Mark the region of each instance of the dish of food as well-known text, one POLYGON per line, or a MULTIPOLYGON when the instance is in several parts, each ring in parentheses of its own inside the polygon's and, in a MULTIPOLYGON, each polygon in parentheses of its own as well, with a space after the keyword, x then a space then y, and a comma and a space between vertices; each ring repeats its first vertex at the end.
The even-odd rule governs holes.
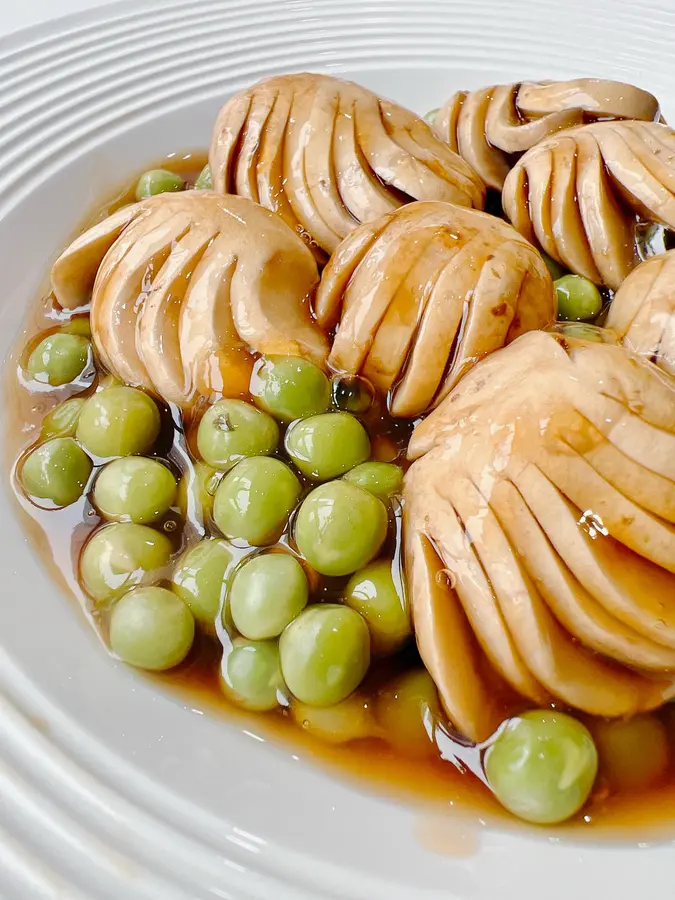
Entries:
MULTIPOLYGON (((213 130, 209 149, 127 157, 116 186, 79 205, 77 233, 51 245, 47 288, 33 304, 5 372, 10 407, 3 423, 15 509, 34 549, 83 614, 112 693, 126 685, 156 706, 155 732, 171 704, 204 717, 210 743, 197 747, 210 771, 216 743, 236 755, 236 730, 299 762, 325 760, 336 799, 343 779, 377 817, 369 792, 400 798, 406 810, 452 811, 482 829, 581 842, 617 834, 630 842, 671 825, 670 801, 675 793, 675 640, 668 599, 675 575, 675 500, 670 448, 675 431, 670 270, 675 184, 675 137, 656 92, 609 78, 490 79, 447 82, 446 102, 422 117, 374 79, 309 73, 299 66, 289 74, 244 78, 210 105, 213 130)), ((254 753, 237 755, 241 787, 253 785, 254 753)), ((254 803, 231 832, 259 835, 254 803)), ((435 873, 417 882, 408 872, 400 891, 439 887, 435 873)), ((153 780, 172 791, 174 762, 153 780)))

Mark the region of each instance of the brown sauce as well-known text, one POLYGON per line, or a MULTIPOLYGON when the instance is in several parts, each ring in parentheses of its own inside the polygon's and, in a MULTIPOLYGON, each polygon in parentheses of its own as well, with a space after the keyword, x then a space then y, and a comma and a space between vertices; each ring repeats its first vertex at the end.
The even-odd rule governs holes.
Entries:
MULTIPOLYGON (((415 803, 423 802, 430 812, 420 819, 419 837, 431 850, 452 855, 469 855, 478 845, 475 828, 443 836, 442 822, 449 807, 481 827, 497 818, 500 827, 526 828, 505 813, 480 779, 480 754, 437 723, 435 744, 429 742, 428 753, 410 755, 398 750, 383 737, 362 739, 343 744, 328 744, 307 733, 292 720, 286 708, 263 714, 246 713, 227 701, 218 684, 222 647, 216 639, 200 635, 186 661, 171 672, 148 676, 160 689, 169 689, 189 705, 226 718, 246 730, 277 740, 285 749, 325 765, 364 786, 415 803)), ((33 307, 4 371, 7 469, 17 497, 17 516, 43 562, 61 588, 76 599, 77 605, 105 640, 106 618, 94 610, 78 584, 77 570, 80 551, 90 533, 102 522, 87 497, 63 510, 39 509, 24 496, 15 477, 16 463, 38 438, 42 421, 49 410, 74 393, 82 396, 96 389, 95 379, 89 387, 69 387, 37 392, 22 380, 21 363, 44 332, 58 329, 70 316, 59 309, 48 292, 33 307)), ((657 840, 671 833, 675 801, 675 766, 671 766, 659 783, 639 792, 610 790, 601 769, 591 800, 575 819, 556 830, 562 837, 588 833, 638 842, 657 840)), ((364 420, 371 437, 374 457, 403 464, 412 423, 391 420, 382 404, 376 403, 364 420)), ((358 693, 371 704, 390 679, 421 663, 413 643, 394 658, 375 663, 358 693)), ((164 426, 155 452, 170 462, 179 476, 185 469, 191 435, 189 427, 185 436, 174 428, 172 410, 162 409, 164 426)), ((207 160, 204 153, 173 154, 156 165, 178 172, 191 187, 207 160)), ((200 523, 184 522, 173 512, 161 525, 172 538, 177 552, 200 536, 200 523)), ((133 182, 84 220, 82 231, 133 199, 133 182)), ((316 588, 322 598, 338 597, 346 580, 324 579, 316 588)), ((667 729, 675 762, 675 719, 670 708, 659 713, 667 729)), ((397 549, 397 530, 393 522, 384 552, 393 555, 397 549)), ((520 710, 504 707, 505 717, 520 710)))

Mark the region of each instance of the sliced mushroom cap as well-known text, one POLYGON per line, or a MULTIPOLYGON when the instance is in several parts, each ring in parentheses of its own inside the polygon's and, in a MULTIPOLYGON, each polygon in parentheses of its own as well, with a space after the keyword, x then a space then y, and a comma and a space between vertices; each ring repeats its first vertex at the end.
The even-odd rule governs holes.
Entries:
POLYGON ((528 330, 545 327, 556 319, 555 296, 550 275, 540 255, 505 222, 480 212, 438 202, 419 201, 358 228, 338 248, 325 268, 316 300, 316 319, 326 329, 339 323, 328 363, 337 371, 365 375, 383 395, 390 394, 390 410, 394 416, 413 417, 436 405, 476 361, 528 330))
POLYGON ((614 296, 608 315, 606 325, 617 333, 627 347, 639 355, 651 360, 660 368, 671 375, 675 375, 675 250, 650 258, 642 263, 628 276, 614 296))
POLYGON ((564 129, 601 119, 634 119, 648 122, 659 120, 659 102, 650 93, 629 84, 599 79, 582 78, 570 81, 511 84, 486 87, 469 93, 457 92, 435 117, 434 130, 471 165, 488 187, 501 190, 506 177, 518 154, 525 152, 546 138, 564 129))
POLYGON ((489 724, 472 705, 488 689, 507 688, 538 704, 551 699, 592 714, 615 717, 655 708, 675 695, 675 466, 666 459, 675 452, 675 383, 613 340, 595 342, 557 331, 528 333, 476 365, 414 432, 409 452, 415 460, 405 477, 404 494, 406 569, 414 620, 425 624, 416 632, 421 655, 435 679, 452 722, 474 739, 483 739, 489 724), (457 702, 455 658, 462 670, 472 658, 476 671, 476 698, 466 692, 457 702), (451 643, 443 632, 445 622, 457 622, 451 643))
POLYGON ((291 227, 307 241, 321 262, 336 249, 341 240, 358 226, 415 199, 448 201, 463 206, 483 208, 485 187, 469 166, 440 139, 421 118, 353 83, 327 75, 292 74, 267 79, 227 101, 215 124, 210 152, 210 165, 216 192, 233 193, 248 197, 279 213, 291 227))
POLYGON ((573 128, 542 141, 522 156, 506 178, 502 197, 504 210, 516 229, 531 240, 535 240, 549 255, 576 273, 616 290, 638 262, 635 238, 636 216, 675 228, 675 131, 657 122, 609 121, 573 128))
POLYGON ((328 340, 314 320, 309 306, 318 281, 318 269, 310 251, 279 217, 246 199, 201 191, 159 195, 118 212, 77 239, 54 264, 51 281, 58 301, 70 309, 91 299, 91 320, 94 343, 106 367, 122 381, 143 386, 184 407, 200 397, 234 396, 246 392, 253 361, 251 352, 298 355, 323 366, 328 352, 328 340))

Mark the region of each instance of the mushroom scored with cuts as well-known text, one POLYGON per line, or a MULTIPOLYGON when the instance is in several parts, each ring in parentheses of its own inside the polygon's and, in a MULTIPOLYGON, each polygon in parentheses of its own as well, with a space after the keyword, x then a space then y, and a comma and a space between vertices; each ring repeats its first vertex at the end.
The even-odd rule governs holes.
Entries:
POLYGON ((675 375, 675 250, 644 261, 627 277, 615 295, 609 309, 606 326, 618 334, 625 346, 642 356, 652 360, 660 368, 671 375, 675 375))
POLYGON ((357 229, 338 248, 325 268, 315 303, 318 323, 328 329, 339 323, 328 363, 336 370, 366 376, 383 395, 391 391, 390 410, 393 416, 414 417, 438 403, 477 360, 527 331, 545 327, 556 319, 556 300, 550 275, 540 255, 506 223, 486 214, 445 203, 424 201, 411 204, 357 229))
POLYGON ((52 271, 52 284, 56 298, 64 308, 77 308, 91 299, 91 325, 96 348, 106 368, 123 382, 141 386, 184 408, 198 397, 236 396, 247 391, 254 358, 249 352, 300 356, 322 365, 328 352, 328 340, 313 320, 309 302, 319 280, 316 264, 306 245, 277 216, 245 198, 220 196, 210 192, 187 192, 178 194, 162 194, 121 210, 80 236, 57 260, 52 271))
POLYGON ((413 113, 353 83, 327 75, 295 74, 272 77, 234 96, 221 110, 214 129, 210 152, 210 164, 215 190, 246 196, 279 213, 294 230, 306 238, 322 262, 358 224, 372 220, 412 200, 444 200, 463 206, 483 208, 485 187, 468 165, 431 131, 430 126, 413 113))
POLYGON ((407 574, 419 649, 455 726, 475 739, 485 739, 499 722, 490 699, 506 688, 537 704, 553 701, 599 716, 619 717, 658 707, 675 693, 675 384, 599 330, 599 343, 574 337, 563 332, 532 332, 477 365, 413 434, 408 453, 415 461, 406 477, 404 519, 407 574))
POLYGON ((575 273, 615 290, 639 261, 636 249, 636 226, 638 218, 675 228, 675 132, 664 124, 653 122, 619 121, 595 123, 567 130, 537 144, 518 161, 506 179, 502 197, 504 210, 515 228, 554 259, 575 273))
POLYGON ((433 127, 436 133, 468 162, 488 187, 501 191, 508 172, 518 156, 542 140, 561 130, 597 120, 626 119, 653 121, 659 118, 659 102, 648 92, 629 84, 601 79, 583 78, 569 81, 522 83, 491 86, 470 92, 457 91, 436 114, 433 127))

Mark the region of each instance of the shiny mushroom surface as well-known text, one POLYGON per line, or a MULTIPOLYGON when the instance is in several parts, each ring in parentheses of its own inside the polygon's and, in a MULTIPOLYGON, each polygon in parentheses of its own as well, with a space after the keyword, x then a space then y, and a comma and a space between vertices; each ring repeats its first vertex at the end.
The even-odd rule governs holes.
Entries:
POLYGON ((571 271, 615 290, 639 261, 636 250, 635 231, 637 218, 675 228, 675 132, 665 124, 634 121, 597 122, 565 131, 539 143, 525 154, 508 174, 502 197, 505 213, 518 231, 571 271))
POLYGON ((91 326, 96 349, 107 370, 126 383, 141 386, 184 408, 200 397, 236 396, 247 391, 254 353, 300 355, 322 366, 328 353, 328 339, 314 321, 309 304, 318 282, 317 264, 305 244, 277 216, 246 199, 201 191, 160 195, 124 208, 87 231, 64 251, 52 268, 52 285, 56 298, 64 308, 77 308, 91 299, 91 326))
POLYGON ((527 331, 548 326, 556 317, 556 300, 550 275, 539 253, 506 222, 478 211, 465 209, 442 202, 422 201, 406 206, 354 231, 336 250, 325 269, 317 295, 315 309, 319 324, 327 330, 338 325, 328 363, 337 371, 364 375, 384 395, 390 394, 390 412, 397 417, 415 417, 440 402, 470 367, 483 357, 527 331))
POLYGON ((322 262, 353 229, 415 199, 445 200, 462 206, 483 207, 485 187, 468 165, 434 134, 430 126, 416 115, 358 85, 327 75, 293 74, 269 78, 232 97, 222 109, 215 124, 209 158, 215 191, 243 195, 280 214, 290 227, 308 242, 322 262))
POLYGON ((675 251, 670 251, 642 262, 626 279, 616 293, 610 306, 606 322, 606 327, 612 329, 632 351, 651 360, 671 375, 675 375, 675 251))
POLYGON ((517 156, 558 131, 600 119, 630 119, 653 121, 659 119, 659 103, 652 94, 630 84, 594 78, 582 78, 575 80, 494 85, 470 92, 457 91, 437 114, 433 126, 436 133, 467 161, 488 187, 501 190, 507 175, 517 156))
POLYGON ((480 741, 500 722, 494 699, 509 690, 535 704, 556 701, 594 715, 618 717, 658 707, 675 693, 675 383, 616 342, 608 332, 596 331, 597 342, 574 337, 578 330, 556 326, 557 331, 528 333, 478 364, 413 434, 408 453, 415 461, 406 475, 404 490, 404 530, 407 578, 419 648, 455 727, 480 741))

